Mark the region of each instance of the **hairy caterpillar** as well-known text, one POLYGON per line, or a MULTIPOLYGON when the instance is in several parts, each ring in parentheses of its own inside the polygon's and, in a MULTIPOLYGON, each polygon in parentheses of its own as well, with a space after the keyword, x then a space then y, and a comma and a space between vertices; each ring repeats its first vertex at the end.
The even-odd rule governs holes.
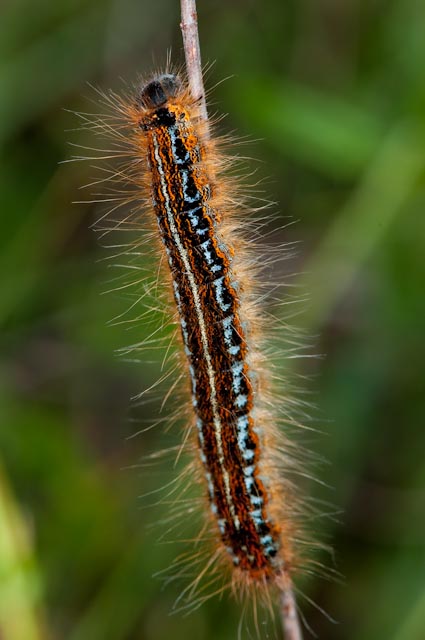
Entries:
MULTIPOLYGON (((288 444, 278 428, 280 400, 273 396, 272 379, 267 353, 263 349, 263 331, 270 324, 255 282, 258 259, 247 236, 249 210, 227 169, 232 161, 221 153, 219 140, 206 135, 205 124, 199 116, 198 104, 179 75, 164 72, 144 84, 130 101, 111 94, 106 99, 119 115, 120 125, 105 120, 95 126, 112 135, 125 149, 110 154, 130 157, 115 174, 115 179, 128 181, 135 187, 136 217, 150 216, 150 223, 156 220, 158 246, 162 262, 168 262, 167 276, 177 312, 185 370, 191 386, 192 417, 185 440, 195 455, 190 468, 194 479, 202 483, 206 501, 204 531, 210 530, 215 541, 215 550, 199 569, 199 575, 184 592, 193 598, 205 574, 214 574, 238 595, 253 594, 269 607, 278 593, 288 617, 297 616, 292 591, 292 575, 299 565, 302 534, 299 524, 299 505, 288 477, 288 469, 293 463, 288 453, 288 444)), ((126 227, 128 218, 115 223, 117 228, 126 227)))

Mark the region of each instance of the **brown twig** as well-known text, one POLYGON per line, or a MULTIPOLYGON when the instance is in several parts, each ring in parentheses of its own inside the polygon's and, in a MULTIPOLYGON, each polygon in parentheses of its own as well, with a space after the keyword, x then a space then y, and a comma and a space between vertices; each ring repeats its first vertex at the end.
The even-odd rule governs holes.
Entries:
POLYGON ((285 578, 285 583, 281 593, 281 615, 285 638, 285 640, 302 640, 302 633, 298 613, 297 614, 296 602, 293 590, 292 582, 287 575, 285 578))
POLYGON ((182 33, 184 46, 187 74, 190 88, 193 98, 199 101, 200 111, 200 116, 205 123, 208 124, 208 118, 202 74, 202 70, 198 29, 196 5, 196 0, 181 0, 181 21, 180 25, 182 33))
MULTIPOLYGON (((184 47, 188 80, 191 92, 194 99, 199 101, 200 113, 200 117, 205 123, 208 131, 208 118, 203 81, 196 6, 196 0, 181 0, 181 21, 180 25, 183 38, 184 47)), ((284 575, 284 586, 281 593, 281 612, 282 624, 285 636, 285 640, 302 640, 302 634, 292 584, 289 576, 284 575)))

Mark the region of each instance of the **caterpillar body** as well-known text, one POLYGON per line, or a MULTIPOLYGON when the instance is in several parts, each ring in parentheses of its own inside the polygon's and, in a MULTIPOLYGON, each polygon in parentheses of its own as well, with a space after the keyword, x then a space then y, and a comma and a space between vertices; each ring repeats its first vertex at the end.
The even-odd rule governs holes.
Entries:
POLYGON ((254 414, 254 388, 247 359, 248 351, 246 332, 241 324, 238 284, 231 269, 232 249, 226 245, 218 229, 220 214, 210 206, 212 186, 202 164, 204 151, 187 109, 182 107, 178 100, 179 82, 175 76, 165 75, 148 84, 141 93, 140 101, 145 110, 140 125, 147 138, 149 164, 152 174, 153 201, 161 237, 167 253, 192 384, 192 393, 201 459, 205 469, 211 509, 216 517, 222 540, 234 564, 252 575, 268 576, 279 567, 279 531, 267 511, 267 495, 259 473, 259 442, 254 414))
MULTIPOLYGON (((162 247, 162 255, 166 260, 177 314, 186 369, 191 388, 192 414, 188 440, 196 451, 192 466, 203 485, 206 502, 204 530, 213 530, 217 548, 200 570, 201 574, 215 571, 230 576, 226 583, 238 595, 252 592, 270 607, 272 590, 280 593, 283 607, 292 607, 292 615, 296 615, 294 604, 291 600, 292 574, 299 562, 299 541, 302 537, 298 516, 299 504, 288 479, 288 468, 293 462, 288 454, 287 442, 278 426, 277 408, 282 402, 272 394, 272 374, 267 367, 269 356, 263 349, 263 332, 268 323, 255 284, 258 256, 253 259, 251 245, 246 236, 248 208, 239 198, 239 190, 228 173, 229 160, 220 152, 218 141, 207 135, 206 126, 199 116, 198 105, 180 75, 168 72, 156 76, 139 89, 134 99, 127 101, 111 94, 108 98, 124 121, 125 134, 119 133, 118 138, 130 139, 131 162, 117 173, 136 185, 136 200, 148 202, 153 210, 162 247)), ((190 592, 192 596, 199 581, 195 579, 190 592)), ((109 124, 102 129, 112 130, 109 124)))

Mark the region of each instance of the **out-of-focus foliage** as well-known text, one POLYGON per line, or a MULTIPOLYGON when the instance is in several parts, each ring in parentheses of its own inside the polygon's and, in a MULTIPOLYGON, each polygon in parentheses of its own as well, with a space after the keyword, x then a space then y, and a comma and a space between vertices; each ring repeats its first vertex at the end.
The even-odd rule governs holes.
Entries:
MULTIPOLYGON (((274 277, 298 286, 294 295, 307 297, 293 322, 313 338, 313 351, 326 357, 282 362, 282 368, 294 367, 318 408, 313 414, 319 432, 309 443, 326 462, 316 473, 331 489, 308 486, 324 503, 322 511, 337 515, 317 523, 317 533, 335 548, 335 560, 323 555, 320 560, 340 573, 343 581, 312 577, 301 582, 304 594, 338 621, 335 625, 301 599, 301 606, 314 631, 327 640, 422 640, 425 632, 425 429, 425 292, 425 154, 425 6, 419 0, 211 1, 198 2, 204 61, 216 61, 207 78, 210 86, 232 75, 212 91, 213 109, 230 114, 220 127, 259 140, 248 152, 264 161, 255 167, 269 198, 278 201, 282 228, 290 217, 300 221, 277 232, 280 241, 300 241, 296 256, 274 277)), ((129 421, 129 399, 158 378, 162 355, 151 367, 115 358, 115 349, 144 338, 153 328, 139 321, 131 330, 106 324, 125 309, 127 301, 118 294, 104 295, 110 275, 90 226, 98 213, 94 205, 71 202, 90 199, 80 188, 97 173, 87 163, 58 164, 75 153, 67 141, 91 146, 87 132, 68 132, 80 124, 71 111, 96 111, 96 94, 86 83, 119 89, 165 61, 167 48, 181 61, 178 0, 60 0, 8 0, 0 6, 1 357, 0 366, 0 637, 5 640, 155 640, 190 637, 198 640, 235 638, 239 614, 231 600, 213 600, 189 617, 168 615, 179 588, 151 577, 175 556, 173 545, 156 544, 160 528, 146 529, 145 524, 164 514, 142 510, 137 496, 172 479, 174 470, 159 467, 146 476, 136 468, 145 451, 165 447, 160 427, 133 439, 126 438, 157 418, 161 403, 145 404, 129 421)))

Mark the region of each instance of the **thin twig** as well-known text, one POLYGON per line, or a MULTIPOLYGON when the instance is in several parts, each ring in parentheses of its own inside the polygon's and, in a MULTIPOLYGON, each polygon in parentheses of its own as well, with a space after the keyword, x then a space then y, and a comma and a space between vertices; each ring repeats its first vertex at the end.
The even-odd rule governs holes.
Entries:
POLYGON ((285 577, 285 585, 282 590, 281 601, 281 611, 282 623, 286 640, 302 640, 302 633, 299 618, 297 611, 295 598, 291 581, 289 577, 285 577))
POLYGON ((193 98, 199 102, 200 112, 201 119, 208 125, 208 118, 202 74, 202 70, 198 29, 196 5, 196 0, 181 0, 181 21, 180 25, 182 33, 184 46, 187 74, 190 88, 193 98))
MULTIPOLYGON (((184 46, 187 73, 189 85, 193 98, 198 101, 200 109, 200 118, 205 122, 208 135, 208 118, 202 74, 202 69, 197 19, 196 0, 181 0, 181 21, 180 25, 182 33, 184 46)), ((303 640, 299 619, 296 607, 296 603, 291 581, 288 575, 284 575, 284 585, 282 589, 281 602, 281 611, 282 623, 286 640, 303 640)))

